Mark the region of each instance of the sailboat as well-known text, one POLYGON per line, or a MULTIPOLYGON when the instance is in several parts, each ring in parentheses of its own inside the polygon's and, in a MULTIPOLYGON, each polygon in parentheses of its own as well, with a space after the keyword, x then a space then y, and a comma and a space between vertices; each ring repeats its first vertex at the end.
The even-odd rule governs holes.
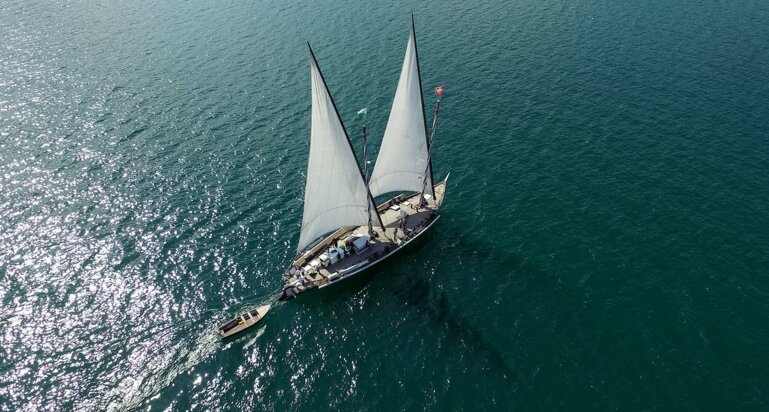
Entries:
POLYGON ((295 258, 283 276, 284 288, 278 300, 290 300, 307 291, 329 287, 364 271, 392 256, 417 239, 435 224, 439 217, 438 212, 443 201, 448 177, 436 185, 433 179, 431 151, 443 87, 436 88, 437 101, 431 133, 428 137, 413 16, 404 60, 389 118, 375 165, 369 180, 366 150, 366 127, 363 125, 364 147, 364 171, 360 166, 348 135, 310 45, 312 99, 311 138, 302 224, 295 258), (396 195, 377 205, 374 198, 387 194, 396 195))

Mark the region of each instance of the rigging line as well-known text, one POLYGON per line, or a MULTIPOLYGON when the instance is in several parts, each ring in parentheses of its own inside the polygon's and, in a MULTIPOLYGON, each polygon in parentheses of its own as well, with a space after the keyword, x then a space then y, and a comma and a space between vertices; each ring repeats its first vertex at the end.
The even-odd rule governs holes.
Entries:
MULTIPOLYGON (((411 18, 412 22, 411 33, 413 35, 414 49, 418 76, 419 90, 419 94, 421 106, 421 111, 425 132, 425 141, 429 151, 431 141, 428 140, 428 133, 425 108, 424 105, 424 99, 421 76, 421 69, 419 63, 419 57, 415 29, 414 16, 412 12, 411 18)), ((430 181, 431 193, 433 196, 435 192, 434 187, 434 181, 432 171, 431 159, 428 156, 428 163, 427 170, 430 176, 430 181)))

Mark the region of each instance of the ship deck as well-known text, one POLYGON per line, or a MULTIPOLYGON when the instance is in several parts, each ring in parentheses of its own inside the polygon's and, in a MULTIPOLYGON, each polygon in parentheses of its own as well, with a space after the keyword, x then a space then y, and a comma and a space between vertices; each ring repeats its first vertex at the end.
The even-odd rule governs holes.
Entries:
POLYGON ((346 239, 357 234, 368 235, 368 230, 366 226, 349 227, 338 230, 327 237, 291 263, 297 268, 305 268, 303 276, 298 273, 291 275, 287 272, 284 276, 285 284, 284 290, 291 289, 290 294, 294 296, 315 288, 328 286, 368 268, 379 260, 387 257, 421 234, 435 219, 445 194, 446 179, 434 186, 435 198, 430 200, 421 208, 417 210, 416 205, 419 201, 419 193, 408 195, 399 195, 377 206, 384 228, 374 225, 373 229, 376 234, 369 243, 369 247, 360 253, 353 252, 336 262, 327 266, 310 269, 310 262, 316 260, 338 241, 340 244, 346 239), (405 211, 405 231, 400 228, 401 220, 401 211, 405 211))

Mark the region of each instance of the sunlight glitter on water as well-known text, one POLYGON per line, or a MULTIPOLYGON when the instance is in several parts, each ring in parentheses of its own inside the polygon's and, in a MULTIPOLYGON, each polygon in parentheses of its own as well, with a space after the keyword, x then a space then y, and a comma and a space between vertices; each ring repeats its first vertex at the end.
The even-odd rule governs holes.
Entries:
POLYGON ((729 409, 737 405, 761 409, 766 395, 766 290, 767 201, 766 124, 766 3, 686 3, 644 4, 530 1, 516 2, 327 3, 236 2, 218 5, 193 0, 147 3, 11 2, 0 7, 0 32, 4 34, 0 65, 0 410, 47 410, 454 409, 729 409), (215 327, 241 310, 273 300, 283 270, 294 254, 301 218, 310 122, 306 39, 311 40, 357 151, 362 148, 351 116, 361 107, 370 107, 375 142, 385 128, 412 11, 416 17, 424 85, 449 84, 433 163, 438 173, 453 172, 445 216, 426 245, 331 293, 272 309, 268 326, 222 344, 215 327))

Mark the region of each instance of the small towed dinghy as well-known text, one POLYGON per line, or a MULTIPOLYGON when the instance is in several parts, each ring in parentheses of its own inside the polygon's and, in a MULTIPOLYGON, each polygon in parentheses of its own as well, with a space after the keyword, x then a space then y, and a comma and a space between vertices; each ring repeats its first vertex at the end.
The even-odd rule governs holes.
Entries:
POLYGON ((219 327, 219 333, 222 338, 226 338, 247 329, 261 321, 266 314, 270 309, 272 305, 265 305, 239 315, 227 323, 219 327))

